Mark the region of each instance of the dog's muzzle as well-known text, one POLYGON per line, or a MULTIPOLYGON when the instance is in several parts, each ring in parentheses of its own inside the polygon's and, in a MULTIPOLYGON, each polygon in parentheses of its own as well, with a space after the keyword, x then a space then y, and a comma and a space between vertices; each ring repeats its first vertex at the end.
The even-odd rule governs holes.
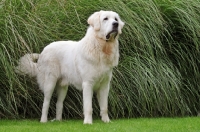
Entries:
POLYGON ((118 22, 113 22, 112 27, 113 25, 113 28, 111 32, 110 32, 106 35, 106 39, 109 40, 112 38, 116 39, 114 38, 117 36, 118 32, 118 24, 119 26, 118 22))

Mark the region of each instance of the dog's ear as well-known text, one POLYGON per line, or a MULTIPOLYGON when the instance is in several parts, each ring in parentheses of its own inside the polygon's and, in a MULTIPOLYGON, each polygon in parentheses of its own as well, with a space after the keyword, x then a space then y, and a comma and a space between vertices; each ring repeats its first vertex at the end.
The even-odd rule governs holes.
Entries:
POLYGON ((119 18, 119 22, 118 20, 119 24, 119 34, 123 33, 121 32, 123 31, 121 31, 125 23, 120 19, 120 16, 119 18))
POLYGON ((88 24, 92 26, 94 29, 98 31, 99 29, 100 31, 100 25, 101 27, 100 22, 100 12, 96 12, 94 13, 89 17, 87 23, 88 21, 88 24))

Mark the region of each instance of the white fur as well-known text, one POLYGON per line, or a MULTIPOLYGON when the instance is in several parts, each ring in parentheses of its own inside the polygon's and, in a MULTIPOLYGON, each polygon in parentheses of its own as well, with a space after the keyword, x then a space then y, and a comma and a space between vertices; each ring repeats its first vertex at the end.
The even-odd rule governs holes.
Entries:
POLYGON ((21 58, 19 62, 19 66, 16 67, 16 71, 21 74, 28 74, 31 76, 36 76, 40 88, 44 93, 44 101, 42 111, 41 122, 47 122, 47 118, 50 100, 53 92, 56 87, 58 95, 58 99, 56 105, 56 120, 62 120, 62 115, 63 103, 68 89, 68 85, 74 85, 78 89, 83 91, 83 100, 84 120, 84 124, 92 124, 92 101, 93 91, 97 92, 97 96, 100 107, 100 114, 104 122, 109 122, 110 120, 108 116, 107 103, 108 105, 108 96, 112 74, 113 67, 118 65, 119 54, 118 45, 118 35, 120 34, 124 24, 120 19, 117 13, 110 11, 100 11, 96 12, 89 17, 88 22, 90 25, 85 36, 81 40, 77 42, 73 41, 60 41, 54 42, 45 47, 40 55, 36 54, 28 54, 21 58), (113 30, 113 22, 116 22, 116 18, 119 24, 118 29, 117 27, 118 32, 116 37, 111 36, 110 39, 106 38, 106 35, 113 30), (33 58, 39 59, 37 63, 33 63, 33 58), (105 16, 109 19, 104 20, 105 16))

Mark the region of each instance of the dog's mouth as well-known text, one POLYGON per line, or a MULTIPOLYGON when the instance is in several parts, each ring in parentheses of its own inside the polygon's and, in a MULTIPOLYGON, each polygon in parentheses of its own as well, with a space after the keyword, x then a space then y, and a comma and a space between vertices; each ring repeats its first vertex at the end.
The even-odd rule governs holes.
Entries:
POLYGON ((118 33, 118 30, 113 30, 106 35, 106 39, 107 41, 110 40, 115 39, 118 33))

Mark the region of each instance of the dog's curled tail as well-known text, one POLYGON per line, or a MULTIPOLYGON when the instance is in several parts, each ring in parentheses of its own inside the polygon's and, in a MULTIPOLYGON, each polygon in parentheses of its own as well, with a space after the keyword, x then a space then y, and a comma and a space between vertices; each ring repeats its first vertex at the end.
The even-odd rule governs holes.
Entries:
POLYGON ((27 54, 20 58, 19 61, 18 65, 19 66, 15 67, 15 72, 21 75, 29 75, 31 77, 36 77, 36 76, 38 72, 37 61, 39 57, 39 54, 35 53, 31 54, 27 54))

